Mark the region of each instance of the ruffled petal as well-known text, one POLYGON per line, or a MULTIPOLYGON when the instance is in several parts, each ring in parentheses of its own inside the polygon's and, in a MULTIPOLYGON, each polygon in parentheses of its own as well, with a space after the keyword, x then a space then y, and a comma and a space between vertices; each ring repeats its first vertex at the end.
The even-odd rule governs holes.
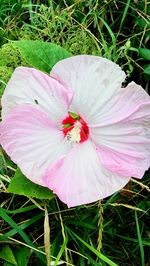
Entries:
POLYGON ((121 87, 121 83, 125 80, 125 74, 118 65, 107 59, 96 56, 86 55, 81 55, 77 56, 71 57, 58 62, 52 69, 51 76, 56 78, 70 90, 72 90, 74 93, 73 99, 69 110, 78 114, 88 123, 93 123, 93 119, 97 113, 111 98, 114 92, 121 87))
POLYGON ((150 164, 150 98, 146 92, 138 85, 132 82, 125 88, 120 89, 113 97, 110 102, 103 109, 101 113, 101 118, 97 119, 99 124, 95 125, 90 125, 90 131, 91 137, 98 147, 99 151, 99 156, 103 166, 112 171, 119 174, 127 176, 131 176, 135 177, 140 178, 144 175, 145 170, 147 170, 150 164))
POLYGON ((72 97, 72 93, 64 88, 63 85, 53 78, 35 69, 26 67, 18 67, 14 72, 10 80, 7 85, 4 93, 2 99, 2 118, 4 119, 14 106, 21 104, 25 104, 28 103, 33 105, 38 105, 45 111, 49 114, 52 120, 59 123, 67 114, 67 109, 72 97))
POLYGON ((46 186, 47 186, 55 192, 62 201, 68 205, 68 207, 73 207, 78 205, 90 203, 104 198, 108 196, 122 188, 129 181, 129 177, 123 177, 123 176, 112 173, 104 168, 101 164, 95 147, 91 141, 87 141, 81 144, 77 145, 72 149, 70 151, 66 157, 59 160, 52 166, 54 167, 49 168, 43 180, 46 186))
POLYGON ((42 179, 43 176, 48 167, 58 159, 62 158, 65 155, 69 148, 69 146, 65 143, 63 134, 58 128, 50 119, 48 114, 42 111, 38 108, 28 105, 20 105, 15 107, 2 123, 0 125, 0 142, 2 146, 7 153, 10 157, 19 167, 26 176, 34 182, 44 186, 42 179))

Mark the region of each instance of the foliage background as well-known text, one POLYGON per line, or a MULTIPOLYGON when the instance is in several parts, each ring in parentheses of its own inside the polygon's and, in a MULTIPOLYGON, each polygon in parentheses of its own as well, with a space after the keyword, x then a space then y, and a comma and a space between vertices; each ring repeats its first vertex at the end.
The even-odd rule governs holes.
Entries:
MULTIPOLYGON (((144 178, 139 182, 133 180, 120 192, 100 202, 79 207, 69 209, 54 197, 45 200, 36 198, 31 195, 24 196, 8 193, 7 188, 16 171, 16 167, 0 149, 0 179, 1 201, 1 230, 0 239, 1 247, 0 254, 1 264, 7 266, 16 265, 20 266, 33 265, 46 265, 50 244, 52 260, 58 265, 57 261, 64 261, 64 265, 84 266, 89 265, 116 265, 127 266, 132 265, 141 266, 149 265, 148 251, 149 243, 148 213, 149 203, 148 198, 150 173, 147 171, 144 178), (50 239, 44 240, 44 233, 48 233, 48 212, 50 227, 50 239), (103 260, 101 253, 113 261, 108 263, 103 260)), ((109 0, 101 1, 91 0, 87 1, 75 0, 54 0, 23 0, 0 0, 0 97, 14 69, 18 66, 31 66, 20 50, 12 41, 21 40, 40 40, 57 44, 61 46, 74 55, 79 54, 92 54, 106 57, 120 64, 127 75, 126 84, 132 80, 141 85, 148 93, 150 74, 150 52, 149 48, 150 38, 150 5, 148 1, 124 0, 109 0)))

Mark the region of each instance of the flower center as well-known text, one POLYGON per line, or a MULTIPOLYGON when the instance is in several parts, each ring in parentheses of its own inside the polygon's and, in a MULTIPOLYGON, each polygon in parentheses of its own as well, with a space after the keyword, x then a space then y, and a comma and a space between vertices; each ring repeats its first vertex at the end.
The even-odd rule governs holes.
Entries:
POLYGON ((74 113, 70 112, 69 111, 69 116, 66 117, 62 122, 63 127, 63 131, 64 135, 67 140, 68 141, 72 142, 81 143, 87 140, 89 135, 89 129, 85 121, 79 116, 74 113))

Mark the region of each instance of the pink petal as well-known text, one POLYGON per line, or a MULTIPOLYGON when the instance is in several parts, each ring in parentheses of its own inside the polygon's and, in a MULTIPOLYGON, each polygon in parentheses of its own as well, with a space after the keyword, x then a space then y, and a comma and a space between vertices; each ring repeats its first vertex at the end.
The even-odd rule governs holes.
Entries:
POLYGON ((95 147, 91 141, 87 141, 79 145, 76 145, 67 155, 66 157, 62 159, 57 161, 47 172, 44 178, 43 177, 43 182, 58 195, 58 197, 70 207, 93 202, 106 197, 117 191, 123 187, 129 180, 129 178, 119 175, 112 173, 104 168, 101 164, 95 147))
POLYGON ((38 105, 45 111, 49 114, 52 120, 59 123, 67 114, 67 109, 72 97, 72 93, 68 90, 67 90, 56 80, 38 70, 32 68, 22 67, 18 67, 14 72, 10 80, 7 85, 6 89, 2 98, 2 117, 4 118, 10 112, 12 108, 20 104, 24 104, 29 103, 34 106, 38 105))
POLYGON ((101 112, 101 116, 97 117, 97 125, 90 125, 90 131, 91 137, 96 144, 99 148, 99 156, 103 165, 109 170, 119 174, 127 176, 131 176, 141 178, 150 165, 150 123, 149 125, 150 117, 150 98, 146 92, 142 88, 136 84, 132 82, 125 88, 120 89, 113 97, 109 103, 105 105, 105 106, 101 112))
POLYGON ((65 142, 63 134, 50 119, 48 114, 42 111, 38 108, 28 105, 20 105, 15 107, 2 123, 0 125, 0 142, 4 149, 15 163, 16 163, 25 175, 34 182, 41 185, 44 185, 42 179, 43 176, 47 168, 58 159, 62 158, 65 155, 69 148, 65 142))
POLYGON ((65 59, 59 62, 54 66, 50 75, 56 78, 70 90, 74 92, 72 103, 69 110, 78 114, 88 123, 93 123, 93 118, 97 113, 111 98, 114 92, 121 87, 121 83, 125 80, 125 74, 118 65, 107 59, 96 56, 84 55, 80 55, 65 59))

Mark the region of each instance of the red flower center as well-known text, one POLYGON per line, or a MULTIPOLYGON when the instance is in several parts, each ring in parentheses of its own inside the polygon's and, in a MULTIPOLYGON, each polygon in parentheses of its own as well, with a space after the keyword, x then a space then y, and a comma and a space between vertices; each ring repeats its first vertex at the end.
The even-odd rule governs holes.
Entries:
POLYGON ((66 117, 62 122, 63 128, 63 132, 66 139, 71 141, 74 142, 81 143, 87 140, 89 135, 89 129, 85 121, 79 116, 73 113, 69 112, 69 116, 66 117))

